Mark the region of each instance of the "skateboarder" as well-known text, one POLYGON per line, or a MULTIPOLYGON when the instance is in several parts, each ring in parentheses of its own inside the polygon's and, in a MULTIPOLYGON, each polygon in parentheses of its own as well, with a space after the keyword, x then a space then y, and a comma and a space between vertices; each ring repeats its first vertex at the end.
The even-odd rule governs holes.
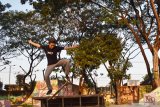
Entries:
POLYGON ((46 84, 48 88, 48 92, 45 94, 48 95, 52 93, 52 87, 50 82, 50 78, 49 77, 51 73, 54 69, 56 67, 62 66, 64 69, 66 76, 67 80, 70 81, 68 76, 70 68, 69 60, 65 59, 62 59, 58 60, 57 57, 57 53, 61 51, 62 50, 66 50, 78 47, 77 45, 68 47, 67 46, 63 47, 59 46, 56 46, 56 40, 53 38, 51 38, 48 43, 48 45, 42 45, 38 43, 36 43, 31 40, 28 41, 28 43, 38 48, 42 48, 44 51, 46 55, 48 63, 47 66, 44 77, 45 79, 46 84))

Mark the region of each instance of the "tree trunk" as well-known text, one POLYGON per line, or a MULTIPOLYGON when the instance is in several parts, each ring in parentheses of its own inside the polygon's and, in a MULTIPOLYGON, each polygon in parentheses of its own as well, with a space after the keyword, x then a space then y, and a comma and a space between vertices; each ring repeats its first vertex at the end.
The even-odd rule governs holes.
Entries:
POLYGON ((155 44, 153 48, 154 53, 153 58, 153 68, 154 80, 154 84, 155 84, 154 88, 156 88, 160 86, 159 79, 159 68, 158 64, 159 66, 158 59, 158 46, 155 44))
MULTIPOLYGON (((150 69, 150 65, 145 52, 141 43, 141 39, 140 39, 138 34, 134 31, 133 27, 128 23, 127 24, 128 28, 130 29, 139 47, 141 52, 146 65, 147 72, 150 79, 152 80, 152 74, 150 69)), ((123 20, 125 20, 124 16, 123 18, 122 16, 123 20)))
POLYGON ((121 85, 119 84, 121 84, 118 79, 117 82, 116 80, 113 86, 115 90, 116 102, 116 104, 120 104, 120 93, 119 88, 121 85))

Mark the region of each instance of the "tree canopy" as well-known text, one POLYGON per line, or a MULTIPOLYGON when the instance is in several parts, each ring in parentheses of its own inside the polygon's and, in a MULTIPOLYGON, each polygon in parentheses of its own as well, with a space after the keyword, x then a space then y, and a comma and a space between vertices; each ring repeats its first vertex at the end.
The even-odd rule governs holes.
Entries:
POLYGON ((82 68, 91 67, 98 68, 100 64, 105 63, 107 61, 113 61, 118 59, 121 53, 122 49, 121 42, 120 38, 118 38, 115 36, 108 34, 103 35, 100 34, 96 36, 97 37, 86 39, 82 39, 80 46, 74 54, 75 54, 74 58, 76 65, 81 67, 82 68))

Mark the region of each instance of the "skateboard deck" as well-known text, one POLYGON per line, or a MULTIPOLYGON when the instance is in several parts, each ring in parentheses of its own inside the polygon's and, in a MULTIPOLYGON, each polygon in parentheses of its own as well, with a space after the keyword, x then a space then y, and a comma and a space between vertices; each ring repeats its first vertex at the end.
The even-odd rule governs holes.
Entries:
POLYGON ((67 80, 55 93, 48 98, 48 100, 52 99, 65 87, 69 82, 67 80))

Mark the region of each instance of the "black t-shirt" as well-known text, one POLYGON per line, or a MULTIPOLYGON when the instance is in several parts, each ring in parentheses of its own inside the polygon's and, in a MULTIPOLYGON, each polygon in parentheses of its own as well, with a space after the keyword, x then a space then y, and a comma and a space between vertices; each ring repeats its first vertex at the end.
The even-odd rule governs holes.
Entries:
POLYGON ((53 49, 50 49, 48 45, 43 45, 45 46, 41 45, 41 47, 44 51, 46 55, 48 63, 48 65, 54 64, 58 62, 57 57, 57 53, 64 49, 64 47, 55 46, 53 49))

